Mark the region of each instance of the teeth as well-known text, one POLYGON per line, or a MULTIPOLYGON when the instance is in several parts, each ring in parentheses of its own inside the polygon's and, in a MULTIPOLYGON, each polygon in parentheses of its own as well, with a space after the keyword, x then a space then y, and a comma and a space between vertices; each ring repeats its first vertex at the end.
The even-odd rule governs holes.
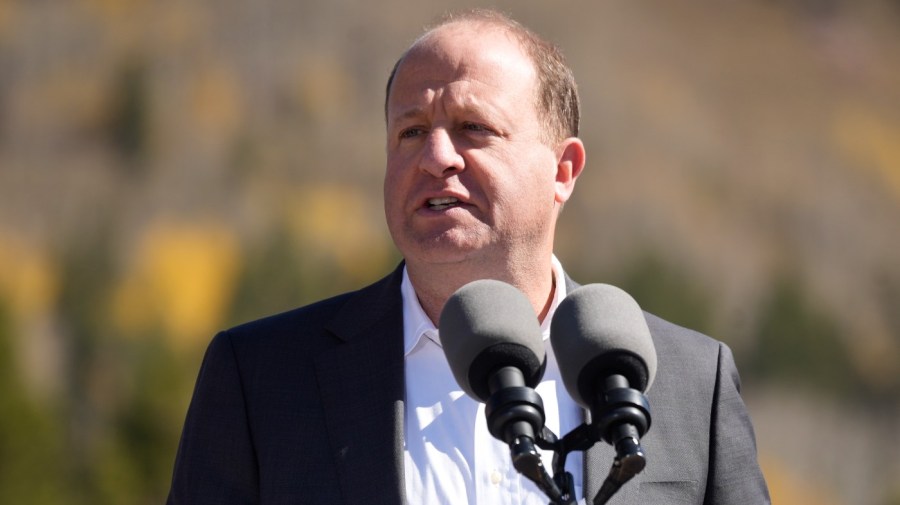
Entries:
POLYGON ((433 198, 428 200, 428 204, 431 209, 436 210, 442 210, 450 207, 457 203, 459 199, 451 197, 443 197, 441 198, 433 198))
POLYGON ((441 198, 433 198, 428 200, 429 205, 443 205, 455 203, 459 200, 457 198, 449 197, 445 197, 441 198))

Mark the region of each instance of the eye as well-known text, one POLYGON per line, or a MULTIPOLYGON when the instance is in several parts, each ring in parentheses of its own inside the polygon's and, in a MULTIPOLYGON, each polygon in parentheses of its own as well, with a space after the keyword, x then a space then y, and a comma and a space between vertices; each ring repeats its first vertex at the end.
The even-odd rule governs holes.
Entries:
POLYGON ((413 138, 420 135, 424 133, 424 128, 418 127, 410 127, 402 130, 399 134, 399 139, 406 139, 413 138))
POLYGON ((485 126, 481 124, 469 122, 467 122, 462 125, 463 129, 467 131, 478 132, 484 132, 489 133, 493 131, 485 126))

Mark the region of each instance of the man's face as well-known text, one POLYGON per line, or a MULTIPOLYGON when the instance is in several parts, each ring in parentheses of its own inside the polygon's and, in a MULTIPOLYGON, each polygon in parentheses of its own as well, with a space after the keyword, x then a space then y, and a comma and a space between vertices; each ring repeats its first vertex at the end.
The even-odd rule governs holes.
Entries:
POLYGON ((474 259, 498 261, 552 250, 553 230, 560 199, 556 186, 557 156, 543 139, 543 126, 536 108, 536 75, 533 65, 512 37, 497 29, 458 24, 447 25, 417 44, 402 61, 395 75, 387 105, 387 165, 384 186, 386 219, 394 241, 407 260, 431 263, 450 263, 474 259))

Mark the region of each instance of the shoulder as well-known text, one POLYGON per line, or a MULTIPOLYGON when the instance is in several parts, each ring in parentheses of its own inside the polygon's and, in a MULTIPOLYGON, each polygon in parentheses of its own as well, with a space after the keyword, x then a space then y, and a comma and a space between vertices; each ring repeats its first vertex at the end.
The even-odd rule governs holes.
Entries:
POLYGON ((645 312, 645 318, 658 353, 660 349, 667 353, 685 354, 708 353, 718 354, 722 345, 720 341, 697 331, 680 326, 650 313, 645 312))
POLYGON ((657 352, 658 365, 656 379, 647 392, 653 418, 651 429, 642 440, 648 454, 653 454, 653 462, 639 479, 646 485, 647 492, 662 492, 665 488, 662 483, 699 484, 699 494, 707 493, 707 501, 718 503, 748 503, 752 496, 756 503, 769 503, 756 460, 754 437, 746 409, 740 397, 740 382, 730 349, 726 344, 699 332, 677 325, 651 314, 645 314, 657 352))
POLYGON ((240 324, 229 329, 224 332, 236 339, 243 339, 271 335, 276 335, 286 332, 293 332, 302 328, 320 327, 326 325, 356 293, 355 291, 340 294, 307 305, 240 324))
POLYGON ((308 349, 332 346, 354 336, 354 332, 390 312, 390 307, 401 307, 399 285, 403 265, 394 272, 372 284, 357 290, 340 294, 297 308, 244 323, 221 332, 214 340, 228 339, 237 353, 259 348, 279 349, 292 345, 301 345, 308 349))
POLYGON ((672 372, 678 376, 684 378, 693 377, 705 380, 715 380, 724 354, 730 361, 731 353, 727 346, 720 341, 695 330, 683 327, 649 313, 644 313, 656 350, 659 363, 659 372, 665 371, 672 372))
MULTIPOLYGON (((664 383, 672 371, 676 377, 708 377, 715 378, 717 365, 723 352, 730 358, 730 351, 723 343, 702 333, 673 323, 648 312, 644 311, 644 316, 651 335, 658 359, 657 382, 662 378, 664 383)), ((568 293, 584 287, 566 274, 564 282, 568 293)))
POLYGON ((731 352, 726 344, 702 333, 678 325, 651 314, 645 313, 656 351, 658 363, 656 378, 649 394, 659 400, 666 398, 690 399, 693 405, 710 405, 715 401, 716 389, 722 387, 725 377, 738 390, 740 386, 739 380, 731 352))

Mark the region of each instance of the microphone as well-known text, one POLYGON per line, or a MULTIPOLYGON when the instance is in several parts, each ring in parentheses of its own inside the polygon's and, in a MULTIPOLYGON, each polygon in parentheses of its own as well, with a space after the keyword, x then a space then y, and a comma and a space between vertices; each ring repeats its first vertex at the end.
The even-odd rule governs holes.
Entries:
POLYGON ((545 355, 540 327, 534 309, 523 293, 509 284, 497 280, 483 279, 467 284, 458 290, 448 299, 441 313, 439 325, 441 344, 455 379, 466 394, 482 402, 487 402, 492 393, 489 383, 493 372, 504 367, 514 367, 520 371, 525 386, 535 388, 543 376, 545 364, 545 355))
POLYGON ((534 309, 524 294, 515 287, 497 280, 483 279, 466 284, 449 298, 441 313, 439 327, 441 344, 452 372, 456 381, 466 394, 486 404, 485 411, 490 435, 509 444, 513 466, 521 473, 534 482, 553 500, 559 500, 562 494, 545 469, 534 443, 544 429, 545 418, 542 400, 534 389, 540 382, 546 366, 546 359, 541 331, 534 309))
POLYGON ((590 284, 576 289, 561 302, 554 315, 551 324, 551 343, 558 362, 565 387, 575 401, 592 412, 591 436, 594 441, 603 440, 615 447, 617 455, 609 476, 593 503, 605 503, 621 486, 644 468, 646 461, 639 439, 649 430, 651 422, 649 403, 642 393, 647 391, 655 378, 657 363, 656 351, 642 310, 634 299, 623 290, 607 284, 590 284))

